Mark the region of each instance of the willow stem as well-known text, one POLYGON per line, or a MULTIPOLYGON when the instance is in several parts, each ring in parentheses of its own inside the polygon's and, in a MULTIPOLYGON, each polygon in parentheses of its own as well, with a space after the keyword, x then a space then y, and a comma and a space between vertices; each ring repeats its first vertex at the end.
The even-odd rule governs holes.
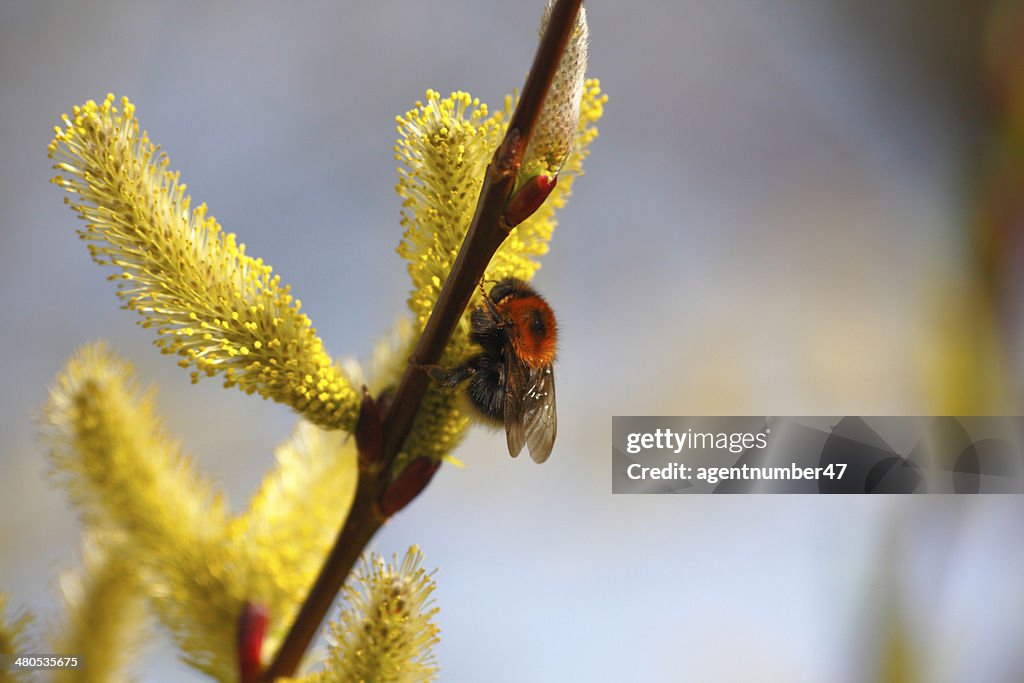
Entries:
POLYGON ((315 583, 263 678, 267 683, 293 674, 349 573, 365 547, 387 519, 381 512, 379 502, 392 478, 392 470, 396 457, 409 434, 430 380, 422 367, 437 363, 490 260, 510 232, 502 217, 516 180, 520 162, 535 128, 546 96, 574 27, 583 0, 557 0, 506 134, 487 169, 475 213, 465 238, 437 302, 413 352, 400 383, 381 422, 383 438, 379 458, 361 458, 360 474, 352 507, 315 583))

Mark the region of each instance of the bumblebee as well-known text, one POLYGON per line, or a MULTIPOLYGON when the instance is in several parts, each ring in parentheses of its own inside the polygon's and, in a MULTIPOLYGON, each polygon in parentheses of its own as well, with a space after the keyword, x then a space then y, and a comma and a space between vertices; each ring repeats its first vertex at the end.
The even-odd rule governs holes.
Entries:
POLYGON ((465 394, 471 407, 486 422, 497 427, 504 425, 509 453, 516 458, 527 444, 532 460, 543 463, 551 453, 557 429, 553 367, 557 343, 557 324, 551 307, 529 284, 514 278, 506 278, 496 283, 488 294, 483 291, 483 304, 472 311, 470 340, 480 347, 481 351, 453 369, 431 368, 427 372, 444 387, 455 387, 465 383, 465 394))

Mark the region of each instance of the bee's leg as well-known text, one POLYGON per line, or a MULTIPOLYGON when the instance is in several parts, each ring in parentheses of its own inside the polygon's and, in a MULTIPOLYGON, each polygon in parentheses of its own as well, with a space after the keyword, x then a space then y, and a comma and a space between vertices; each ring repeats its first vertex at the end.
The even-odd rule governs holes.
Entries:
POLYGON ((452 368, 446 368, 437 364, 430 365, 426 365, 415 363, 411 363, 416 367, 424 371, 429 377, 440 385, 446 387, 454 387, 467 380, 476 373, 476 369, 467 362, 452 368))
POLYGON ((482 279, 477 283, 481 293, 482 300, 488 312, 494 321, 500 323, 502 320, 495 303, 487 292, 484 287, 484 280, 482 279))
POLYGON ((504 329, 507 325, 506 319, 500 314, 494 301, 490 295, 484 289, 484 281, 482 278, 478 284, 480 289, 484 307, 491 320, 497 329, 504 329))

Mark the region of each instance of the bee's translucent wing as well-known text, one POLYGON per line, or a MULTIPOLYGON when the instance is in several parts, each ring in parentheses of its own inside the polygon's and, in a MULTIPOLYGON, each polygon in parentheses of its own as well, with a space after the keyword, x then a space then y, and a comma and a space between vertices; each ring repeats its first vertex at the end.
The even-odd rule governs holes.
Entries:
POLYGON ((536 376, 536 380, 528 395, 526 403, 527 443, 532 459, 539 464, 546 461, 552 450, 557 430, 557 420, 553 369, 549 364, 540 369, 536 376))
POLYGON ((522 416, 524 408, 524 394, 529 383, 530 367, 517 358, 511 348, 506 348, 505 352, 504 403, 504 420, 508 451, 513 458, 517 457, 526 443, 527 437, 525 426, 522 421, 522 416))
POLYGON ((557 431, 557 423, 553 370, 550 364, 534 368, 507 356, 506 374, 505 423, 508 449, 513 458, 519 455, 524 445, 528 445, 531 457, 537 463, 543 463, 550 455, 557 431))

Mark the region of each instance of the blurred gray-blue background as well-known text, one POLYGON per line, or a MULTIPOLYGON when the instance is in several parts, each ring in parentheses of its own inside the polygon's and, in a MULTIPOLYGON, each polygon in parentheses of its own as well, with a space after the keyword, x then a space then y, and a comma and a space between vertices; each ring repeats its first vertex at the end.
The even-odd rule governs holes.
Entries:
MULTIPOLYGON (((442 681, 893 681, 889 644, 903 641, 919 681, 1018 681, 1024 674, 1019 635, 1024 627, 1024 501, 1017 497, 612 497, 609 475, 612 415, 1019 413, 1014 353, 1019 304, 976 267, 974 217, 985 186, 986 151, 999 135, 983 58, 992 26, 1020 2, 742 0, 620 3, 588 1, 592 72, 610 98, 600 132, 535 283, 556 308, 563 331, 558 376, 560 430, 553 458, 542 467, 507 457, 502 437, 476 432, 458 453, 467 469, 444 468, 424 495, 379 534, 373 548, 390 556, 418 543, 437 573, 442 681)), ((195 386, 117 304, 113 288, 73 234, 78 223, 53 185, 46 147, 62 112, 111 91, 132 98, 142 125, 167 152, 193 197, 290 284, 333 354, 364 357, 403 309, 408 282, 400 257, 393 121, 429 89, 466 90, 494 106, 522 81, 532 58, 542 2, 65 2, 5 0, 0 6, 0 288, 8 304, 0 318, 0 588, 45 619, 54 618, 56 575, 76 560, 79 526, 61 494, 46 479, 33 419, 57 370, 81 343, 104 337, 135 364, 142 380, 160 385, 160 411, 205 472, 225 488, 235 509, 243 507, 295 421, 289 410, 207 380, 195 386)), ((198 681, 162 642, 145 662, 144 681, 198 681)), ((1002 255, 1024 245, 1009 238, 1002 255)))

